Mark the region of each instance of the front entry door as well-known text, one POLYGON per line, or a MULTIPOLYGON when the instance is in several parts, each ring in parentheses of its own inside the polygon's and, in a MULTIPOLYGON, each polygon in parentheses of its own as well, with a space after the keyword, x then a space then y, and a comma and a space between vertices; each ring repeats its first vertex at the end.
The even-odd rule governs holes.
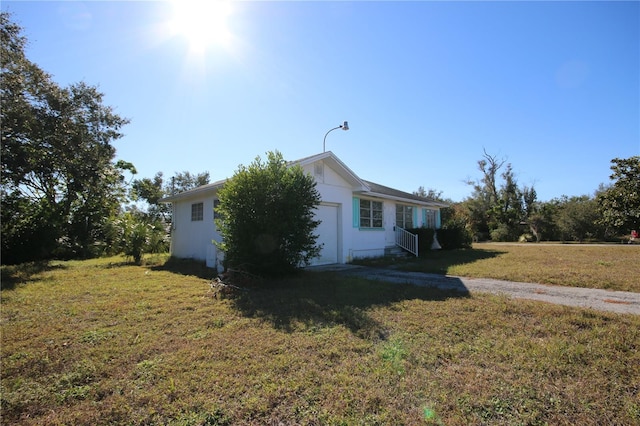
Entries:
POLYGON ((385 231, 385 243, 386 247, 391 247, 395 245, 395 224, 396 226, 395 217, 396 219, 395 204, 385 205, 385 209, 384 214, 385 221, 384 225, 385 231))

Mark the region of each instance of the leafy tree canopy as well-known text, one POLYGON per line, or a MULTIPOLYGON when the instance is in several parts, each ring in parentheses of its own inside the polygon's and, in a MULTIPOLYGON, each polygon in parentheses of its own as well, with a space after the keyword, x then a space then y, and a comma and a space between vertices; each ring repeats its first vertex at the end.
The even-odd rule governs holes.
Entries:
POLYGON ((640 229, 640 156, 636 156, 626 159, 615 158, 611 161, 612 165, 611 168, 613 172, 609 177, 613 181, 612 185, 598 195, 597 199, 603 223, 613 227, 625 233, 633 229, 637 230, 640 229))
POLYGON ((600 226, 596 226, 598 217, 597 205, 593 197, 584 195, 582 196, 562 197, 558 200, 552 201, 556 207, 554 218, 554 223, 557 229, 559 239, 566 241, 583 241, 589 239, 600 239, 604 238, 604 233, 600 226))
POLYGON ((473 187, 473 195, 463 202, 466 207, 471 229, 474 235, 484 238, 490 237, 496 241, 516 241, 524 230, 523 226, 526 222, 534 234, 538 232, 534 222, 528 219, 535 214, 537 207, 537 193, 533 187, 519 187, 511 164, 484 151, 483 159, 478 161, 478 168, 482 173, 482 178, 476 182, 470 181, 466 182, 473 187), (499 172, 506 163, 505 171, 499 172))
POLYGON ((433 188, 425 189, 425 186, 421 186, 415 191, 413 191, 413 195, 425 198, 436 201, 445 202, 447 201, 442 197, 442 191, 437 190, 433 188))
POLYGON ((2 194, 2 249, 4 262, 15 262, 49 257, 53 255, 89 256, 103 237, 105 224, 120 208, 120 204, 125 196, 123 171, 135 172, 133 165, 124 161, 114 162, 115 150, 111 143, 122 136, 120 129, 129 122, 103 103, 103 94, 95 87, 79 82, 63 89, 52 81, 51 77, 25 56, 26 38, 22 36, 22 29, 10 20, 9 13, 0 13, 0 81, 2 164, 1 190, 2 194))
POLYGON ((169 179, 165 179, 163 173, 159 172, 152 178, 147 178, 137 179, 132 182, 131 189, 131 196, 134 201, 143 201, 148 204, 146 212, 150 219, 160 220, 168 224, 172 222, 170 205, 163 203, 159 203, 159 200, 170 195, 189 190, 209 183, 209 172, 195 174, 185 171, 177 173, 169 179))

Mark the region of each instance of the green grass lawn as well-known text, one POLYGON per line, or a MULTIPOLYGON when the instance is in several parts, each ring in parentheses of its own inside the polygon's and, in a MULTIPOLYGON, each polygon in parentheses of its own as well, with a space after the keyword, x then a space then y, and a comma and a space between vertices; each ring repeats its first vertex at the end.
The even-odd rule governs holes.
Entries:
POLYGON ((472 249, 424 251, 419 258, 410 257, 402 258, 382 258, 361 260, 357 263, 374 266, 391 266, 402 270, 434 273, 468 277, 490 278, 514 281, 636 292, 640 292, 640 246, 621 244, 599 245, 575 244, 519 244, 475 243, 472 249))
POLYGON ((154 258, 145 266, 132 265, 119 258, 34 264, 2 268, 1 319, 1 403, 3 424, 47 425, 156 424, 181 425, 391 425, 546 424, 561 425, 640 424, 640 316, 613 314, 488 295, 465 296, 412 286, 343 278, 331 273, 302 273, 292 279, 263 283, 263 287, 225 298, 215 298, 209 284, 213 274, 199 265, 154 258))

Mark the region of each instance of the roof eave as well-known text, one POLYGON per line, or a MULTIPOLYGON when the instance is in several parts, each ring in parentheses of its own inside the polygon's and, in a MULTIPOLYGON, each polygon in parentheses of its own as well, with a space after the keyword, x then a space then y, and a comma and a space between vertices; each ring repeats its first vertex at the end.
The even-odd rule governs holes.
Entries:
POLYGON ((160 203, 170 203, 182 200, 196 197, 208 192, 214 192, 221 188, 227 180, 227 179, 219 181, 206 185, 200 186, 196 188, 163 198, 158 201, 160 203))
POLYGON ((434 201, 424 200, 425 201, 395 196, 376 192, 368 191, 362 191, 361 194, 373 197, 403 202, 409 204, 416 204, 424 206, 437 207, 449 207, 449 204, 434 201))

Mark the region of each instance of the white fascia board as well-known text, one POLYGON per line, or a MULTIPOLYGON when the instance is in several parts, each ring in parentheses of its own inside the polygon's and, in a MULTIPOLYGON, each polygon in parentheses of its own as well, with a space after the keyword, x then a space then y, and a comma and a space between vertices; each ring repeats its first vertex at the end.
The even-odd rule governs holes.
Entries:
POLYGON ((208 193, 214 193, 226 183, 227 179, 200 186, 196 188, 163 198, 158 201, 160 203, 170 203, 186 199, 195 198, 199 197, 208 193))
POLYGON ((448 207, 448 204, 438 202, 422 201, 400 197, 393 196, 374 192, 364 191, 359 195, 367 196, 389 200, 398 201, 402 202, 406 204, 418 205, 428 207, 440 207, 438 208, 448 207))

